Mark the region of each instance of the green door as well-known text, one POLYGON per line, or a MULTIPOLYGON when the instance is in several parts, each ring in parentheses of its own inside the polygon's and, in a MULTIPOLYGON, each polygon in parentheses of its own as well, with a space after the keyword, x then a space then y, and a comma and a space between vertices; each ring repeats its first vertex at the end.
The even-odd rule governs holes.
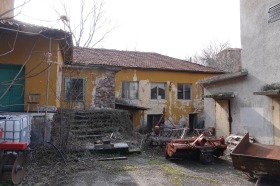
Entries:
POLYGON ((16 65, 0 64, 0 111, 24 111, 24 76, 25 72, 23 67, 23 69, 20 73, 16 80, 12 83, 12 81, 19 72, 22 66, 20 65, 16 65), (6 91, 11 83, 13 84, 7 92, 6 91))

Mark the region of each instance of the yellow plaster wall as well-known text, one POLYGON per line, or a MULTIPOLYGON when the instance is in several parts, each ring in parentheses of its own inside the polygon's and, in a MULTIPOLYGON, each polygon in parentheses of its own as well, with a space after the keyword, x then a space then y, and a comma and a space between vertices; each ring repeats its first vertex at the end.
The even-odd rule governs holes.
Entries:
MULTIPOLYGON (((27 109, 28 93, 40 93, 40 105, 46 105, 47 79, 48 58, 48 54, 50 47, 50 40, 41 36, 30 36, 19 34, 16 38, 16 33, 10 34, 3 33, 1 37, 0 49, 0 53, 6 55, 0 56, 0 64, 25 64, 25 80, 24 99, 25 109, 27 109)), ((62 63, 62 56, 60 56, 58 60, 59 46, 58 41, 51 41, 51 54, 52 54, 50 59, 51 63, 50 72, 49 88, 48 93, 48 105, 51 106, 59 107, 59 103, 56 101, 58 90, 57 78, 57 74, 59 67, 58 63, 62 63)))
POLYGON ((95 107, 94 102, 95 96, 96 86, 98 83, 98 81, 106 76, 107 70, 98 69, 82 68, 77 68, 69 66, 64 66, 63 69, 62 100, 62 108, 68 109, 87 110, 93 109, 95 107), (85 99, 82 103, 82 101, 65 101, 65 82, 64 84, 65 77, 80 78, 85 78, 86 80, 85 91, 86 89, 85 99))
POLYGON ((166 112, 166 118, 171 120, 175 124, 188 124, 188 117, 189 113, 198 113, 202 111, 202 88, 196 84, 197 81, 208 77, 214 76, 215 74, 192 73, 188 72, 182 72, 160 71, 144 70, 124 69, 116 74, 116 97, 121 97, 121 81, 139 81, 139 99, 135 100, 130 100, 130 102, 136 104, 140 106, 151 108, 150 110, 145 111, 144 119, 140 111, 134 115, 133 121, 135 126, 138 127, 142 125, 146 125, 147 119, 147 114, 162 114, 164 107, 166 112), (150 100, 150 82, 161 82, 166 83, 166 100, 150 100), (192 83, 192 100, 177 100, 177 83, 192 83))

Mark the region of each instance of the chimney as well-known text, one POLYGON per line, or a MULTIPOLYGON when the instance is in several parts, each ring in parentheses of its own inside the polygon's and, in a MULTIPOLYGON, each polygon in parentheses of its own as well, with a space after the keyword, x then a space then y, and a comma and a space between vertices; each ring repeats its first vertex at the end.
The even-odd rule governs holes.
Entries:
POLYGON ((14 16, 14 0, 0 0, 0 18, 13 18, 14 16))

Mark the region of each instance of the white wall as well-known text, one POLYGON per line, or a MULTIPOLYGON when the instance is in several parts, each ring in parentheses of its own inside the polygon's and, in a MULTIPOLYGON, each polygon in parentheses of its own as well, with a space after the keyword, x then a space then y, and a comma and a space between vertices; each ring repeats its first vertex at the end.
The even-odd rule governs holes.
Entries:
MULTIPOLYGON (((271 97, 265 96, 253 95, 253 92, 261 91, 262 87, 267 84, 280 82, 280 20, 273 23, 268 23, 268 12, 269 8, 279 3, 280 3, 280 0, 240 0, 241 16, 241 43, 242 47, 241 58, 242 68, 248 69, 249 75, 244 79, 235 79, 221 83, 219 83, 205 89, 205 95, 218 92, 235 92, 236 96, 231 102, 232 128, 232 133, 239 134, 243 134, 249 131, 259 142, 267 144, 273 144, 272 101, 271 97)), ((215 126, 215 105, 213 99, 205 98, 205 108, 206 126, 215 126)))

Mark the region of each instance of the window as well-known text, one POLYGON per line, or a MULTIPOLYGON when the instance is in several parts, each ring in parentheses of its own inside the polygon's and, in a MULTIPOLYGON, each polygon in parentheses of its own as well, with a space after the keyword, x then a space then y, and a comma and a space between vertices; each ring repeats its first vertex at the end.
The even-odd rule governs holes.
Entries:
POLYGON ((270 8, 269 7, 268 15, 269 13, 269 18, 268 23, 272 23, 276 21, 280 20, 280 3, 270 8))
POLYGON ((160 100, 161 99, 165 99, 166 85, 165 83, 152 83, 151 86, 151 99, 156 99, 160 100))
POLYGON ((136 82, 122 82, 122 98, 129 99, 138 99, 138 86, 139 88, 138 84, 140 83, 136 82))
POLYGON ((85 79, 83 78, 75 78, 65 77, 65 100, 72 101, 84 101, 85 95, 85 79))
POLYGON ((190 100, 191 98, 191 84, 178 83, 177 86, 177 98, 181 100, 190 100))

